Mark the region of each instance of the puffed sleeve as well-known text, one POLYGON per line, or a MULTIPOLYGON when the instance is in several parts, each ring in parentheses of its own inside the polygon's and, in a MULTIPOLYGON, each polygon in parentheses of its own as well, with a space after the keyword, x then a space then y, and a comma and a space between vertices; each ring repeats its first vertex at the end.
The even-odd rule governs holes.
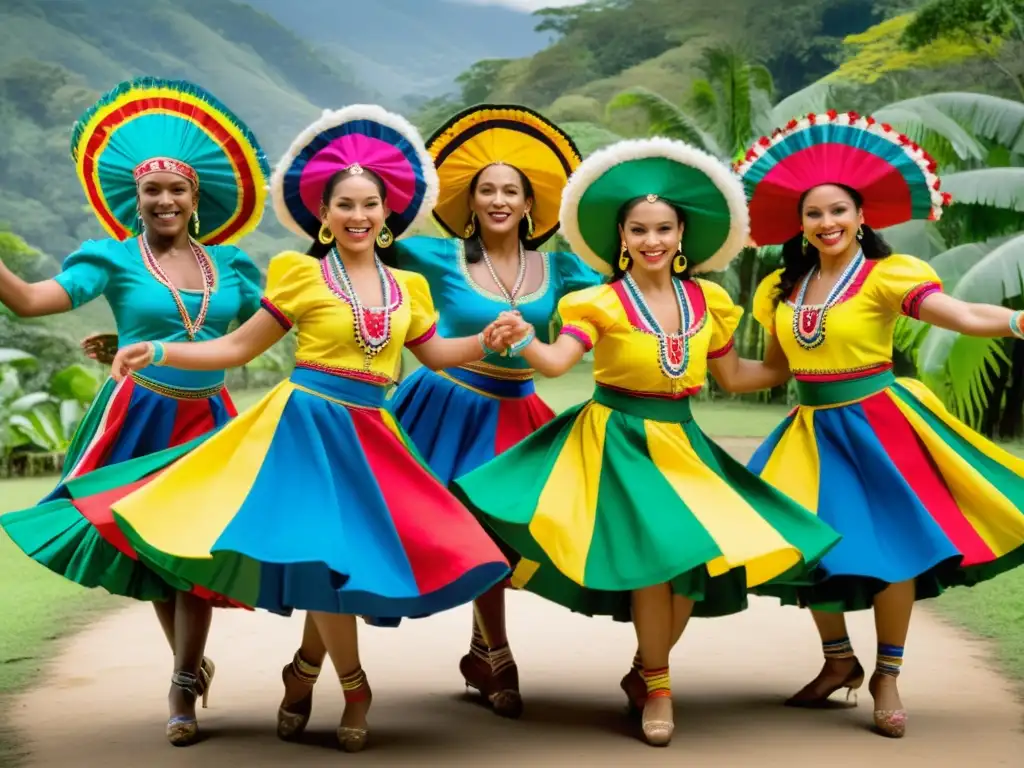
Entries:
POLYGON ((410 347, 426 342, 436 334, 437 313, 435 309, 427 280, 421 274, 409 273, 405 281, 405 288, 408 292, 412 316, 406 339, 405 346, 410 347))
POLYGON ((569 293, 600 285, 606 282, 606 277, 590 267, 574 254, 566 252, 551 252, 549 256, 555 285, 556 297, 560 298, 569 293))
POLYGON ((734 340, 734 335, 743 314, 743 308, 735 304, 725 289, 715 283, 705 280, 695 280, 702 290, 709 318, 712 325, 712 335, 709 347, 708 358, 713 359, 724 356, 733 348, 734 340))
POLYGON ((598 342, 603 330, 607 327, 606 314, 602 309, 602 300, 610 289, 607 285, 602 285, 567 294, 558 301, 557 311, 562 323, 559 335, 568 335, 576 339, 588 352, 598 342))
POLYGON ((775 317, 777 305, 776 298, 780 281, 782 274, 782 270, 777 270, 764 278, 758 286, 755 292, 752 303, 752 313, 754 318, 765 330, 770 335, 775 336, 775 317))
POLYGON ((240 307, 237 319, 241 322, 245 322, 260 309, 262 294, 261 285, 262 277, 258 268, 244 251, 234 246, 215 246, 219 251, 218 255, 223 263, 236 275, 239 282, 240 307))
POLYGON ((921 303, 929 295, 942 291, 941 281, 934 269, 927 263, 913 256, 895 254, 881 259, 873 271, 872 276, 877 272, 877 278, 872 281, 877 298, 887 308, 916 319, 919 317, 921 303))
POLYGON ((311 278, 315 277, 319 267, 319 261, 313 257, 296 252, 284 252, 274 257, 269 263, 266 288, 260 303, 262 308, 273 316, 285 330, 289 330, 301 317, 308 305, 308 298, 311 278))
POLYGON ((68 294, 73 308, 77 308, 93 300, 103 294, 116 267, 118 257, 125 248, 121 243, 112 239, 94 241, 85 241, 77 251, 67 256, 63 263, 61 272, 53 278, 68 294))

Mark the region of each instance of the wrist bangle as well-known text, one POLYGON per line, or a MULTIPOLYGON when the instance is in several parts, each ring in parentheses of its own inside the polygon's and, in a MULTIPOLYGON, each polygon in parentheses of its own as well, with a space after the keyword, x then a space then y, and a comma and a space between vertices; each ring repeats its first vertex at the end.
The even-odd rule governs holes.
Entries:
POLYGON ((509 356, 518 356, 520 352, 528 346, 536 337, 535 329, 532 326, 524 338, 510 346, 508 352, 509 356))
POLYGON ((153 348, 153 352, 152 365, 157 366, 162 366, 166 357, 166 350, 164 344, 161 342, 149 342, 153 348))
POLYGON ((1024 339, 1024 331, 1022 331, 1020 324, 1020 317, 1024 312, 1019 310, 1013 312, 1010 317, 1009 324, 1010 329, 1013 336, 1019 339, 1024 339))
POLYGON ((485 357, 490 354, 495 352, 487 346, 484 333, 482 331, 478 333, 477 338, 480 344, 482 350, 485 357))

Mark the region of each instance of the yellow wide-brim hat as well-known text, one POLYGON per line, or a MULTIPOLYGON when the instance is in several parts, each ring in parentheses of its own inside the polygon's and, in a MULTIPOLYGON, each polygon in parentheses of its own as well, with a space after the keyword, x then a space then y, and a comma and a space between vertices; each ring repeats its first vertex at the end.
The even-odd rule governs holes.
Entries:
POLYGON ((558 231, 561 196, 569 177, 581 162, 580 153, 570 137, 550 121, 525 107, 508 105, 478 105, 465 110, 450 118, 427 142, 427 150, 434 160, 440 182, 440 193, 433 214, 439 226, 451 236, 462 237, 470 220, 469 184, 481 170, 492 164, 503 163, 518 168, 529 180, 534 190, 534 202, 531 212, 534 228, 526 246, 537 248, 558 231))

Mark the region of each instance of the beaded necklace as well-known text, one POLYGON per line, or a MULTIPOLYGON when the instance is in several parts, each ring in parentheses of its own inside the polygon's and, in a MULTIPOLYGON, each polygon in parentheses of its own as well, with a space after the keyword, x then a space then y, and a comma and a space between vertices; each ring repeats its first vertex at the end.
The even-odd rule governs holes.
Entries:
POLYGON ((212 290, 215 278, 212 264, 204 249, 190 237, 189 244, 200 268, 203 284, 201 305, 196 320, 192 320, 178 290, 169 279, 154 255, 144 232, 139 238, 145 266, 155 279, 170 291, 182 320, 187 335, 190 341, 194 340, 204 325, 208 313, 212 290))
POLYGON ((819 269, 816 265, 808 273, 803 280, 794 304, 793 333, 798 345, 807 350, 813 349, 824 343, 825 339, 827 312, 838 303, 848 289, 865 261, 862 250, 858 253, 846 268, 826 298, 822 305, 804 305, 804 299, 812 278, 819 269))
POLYGON ((681 320, 680 332, 673 334, 665 333, 644 298, 642 293, 630 274, 626 273, 624 278, 627 294, 638 313, 658 341, 659 357, 659 364, 664 375, 670 379, 677 379, 682 377, 688 367, 689 349, 688 339, 694 333, 691 324, 693 313, 692 307, 681 281, 673 279, 672 283, 681 320))
POLYGON ((526 261, 524 248, 522 242, 519 243, 519 256, 517 277, 511 292, 507 290, 504 284, 499 278, 488 253, 481 238, 480 244, 483 260, 488 269, 493 280, 510 306, 514 309, 517 298, 525 279, 526 271, 526 261))
POLYGON ((354 321, 355 338, 363 352, 366 365, 386 347, 391 338, 391 324, 392 300, 391 285, 388 274, 378 256, 374 253, 374 263, 380 282, 384 306, 376 307, 365 307, 360 300, 343 262, 336 248, 332 248, 325 260, 327 267, 328 285, 334 293, 351 305, 354 321))

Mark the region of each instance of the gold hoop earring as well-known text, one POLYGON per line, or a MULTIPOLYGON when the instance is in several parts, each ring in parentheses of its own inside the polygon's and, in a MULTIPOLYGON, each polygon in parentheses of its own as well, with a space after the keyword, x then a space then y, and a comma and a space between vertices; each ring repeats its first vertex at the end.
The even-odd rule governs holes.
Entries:
POLYGON ((620 271, 625 272, 629 269, 631 262, 631 258, 628 253, 628 249, 625 243, 622 241, 618 264, 620 271))
POLYGON ((326 223, 323 223, 318 234, 318 239, 321 244, 328 245, 334 241, 334 235, 326 223))
POLYGON ((527 237, 532 238, 534 235, 534 223, 530 212, 526 212, 525 217, 527 224, 527 237))
POLYGON ((198 237, 200 230, 200 221, 198 211, 194 210, 192 215, 192 219, 194 234, 198 237))
POLYGON ((472 212, 469 221, 464 229, 464 240, 472 237, 476 230, 476 216, 475 212, 472 212))
POLYGON ((863 226, 861 226, 863 225, 859 226, 858 231, 856 235, 856 239, 859 241, 863 240, 864 235, 863 226))
POLYGON ((387 248, 395 241, 392 233, 386 222, 376 236, 376 243, 381 248, 387 248))

